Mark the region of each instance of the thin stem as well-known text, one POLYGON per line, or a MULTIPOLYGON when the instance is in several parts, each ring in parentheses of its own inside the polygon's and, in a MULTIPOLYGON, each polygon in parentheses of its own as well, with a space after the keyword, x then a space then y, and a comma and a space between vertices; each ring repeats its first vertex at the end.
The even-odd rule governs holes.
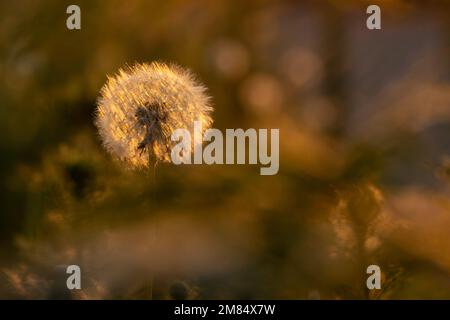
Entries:
MULTIPOLYGON (((157 191, 156 170, 158 162, 156 157, 153 152, 153 142, 148 149, 148 156, 149 170, 151 171, 152 189, 152 197, 154 206, 157 202, 156 191, 157 191)), ((153 290, 155 279, 154 271, 151 271, 150 275, 149 286, 149 299, 153 301, 153 290)), ((151 237, 151 246, 152 248, 156 247, 156 226, 153 224, 151 232, 152 236, 151 237)))

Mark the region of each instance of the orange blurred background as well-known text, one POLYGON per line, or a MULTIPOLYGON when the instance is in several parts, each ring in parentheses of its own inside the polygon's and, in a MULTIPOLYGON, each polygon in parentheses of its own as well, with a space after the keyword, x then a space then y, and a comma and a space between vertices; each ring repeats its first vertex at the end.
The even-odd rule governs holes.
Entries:
POLYGON ((366 29, 366 8, 372 1, 175 1, 76 1, 81 9, 81 30, 66 29, 68 1, 18 1, 0 3, 0 172, 0 298, 51 299, 246 299, 450 299, 450 187, 450 96, 449 69, 450 9, 448 1, 378 1, 382 11, 382 30, 366 29), (208 88, 214 107, 214 128, 280 128, 280 172, 274 176, 259 176, 259 166, 189 166, 159 165, 155 181, 151 173, 130 171, 106 155, 92 121, 100 88, 121 66, 156 60, 174 62, 192 70, 208 88), (82 291, 68 292, 61 266, 76 264, 82 268, 82 291), (378 264, 382 271, 382 290, 366 290, 366 268, 371 264, 378 264))

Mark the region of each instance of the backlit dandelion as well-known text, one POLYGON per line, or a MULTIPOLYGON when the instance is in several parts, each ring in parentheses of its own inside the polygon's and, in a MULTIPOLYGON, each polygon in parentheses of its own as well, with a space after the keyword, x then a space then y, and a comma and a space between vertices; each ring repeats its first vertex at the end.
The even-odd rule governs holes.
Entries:
POLYGON ((204 86, 198 83, 190 72, 176 66, 154 62, 150 64, 138 64, 133 67, 121 69, 116 76, 110 77, 102 89, 98 103, 95 123, 105 147, 112 155, 133 167, 145 167, 149 165, 149 158, 155 161, 170 162, 171 147, 177 142, 171 141, 171 134, 175 129, 183 128, 193 132, 193 121, 201 121, 203 130, 210 128, 212 121, 210 115, 212 108, 204 86))

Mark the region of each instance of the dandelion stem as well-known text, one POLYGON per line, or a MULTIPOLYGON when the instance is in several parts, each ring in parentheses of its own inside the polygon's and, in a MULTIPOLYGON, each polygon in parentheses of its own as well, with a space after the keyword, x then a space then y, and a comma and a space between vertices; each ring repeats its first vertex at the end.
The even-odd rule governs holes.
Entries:
MULTIPOLYGON (((156 156, 152 153, 153 148, 153 144, 152 142, 149 149, 148 147, 148 159, 149 169, 151 173, 152 187, 152 194, 153 206, 155 206, 157 202, 157 196, 156 192, 157 192, 156 170, 158 161, 156 156)), ((155 276, 154 271, 150 271, 149 290, 149 299, 153 301, 153 294, 154 280, 155 276)), ((156 233, 157 229, 155 224, 153 223, 151 233, 151 248, 156 248, 156 233)))

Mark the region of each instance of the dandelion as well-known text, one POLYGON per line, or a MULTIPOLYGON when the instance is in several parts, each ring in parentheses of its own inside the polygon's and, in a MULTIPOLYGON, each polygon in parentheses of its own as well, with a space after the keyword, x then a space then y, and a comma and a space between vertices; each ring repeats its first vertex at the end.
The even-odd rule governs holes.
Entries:
POLYGON ((212 122, 210 115, 212 108, 204 86, 198 83, 190 72, 177 66, 155 62, 149 64, 140 64, 120 70, 116 76, 110 77, 102 89, 98 102, 95 122, 104 146, 113 156, 125 162, 131 167, 148 167, 151 159, 157 162, 170 162, 171 148, 178 142, 170 140, 172 133, 175 129, 182 128, 190 130, 192 135, 194 121, 201 121, 203 132, 210 127, 212 122))

